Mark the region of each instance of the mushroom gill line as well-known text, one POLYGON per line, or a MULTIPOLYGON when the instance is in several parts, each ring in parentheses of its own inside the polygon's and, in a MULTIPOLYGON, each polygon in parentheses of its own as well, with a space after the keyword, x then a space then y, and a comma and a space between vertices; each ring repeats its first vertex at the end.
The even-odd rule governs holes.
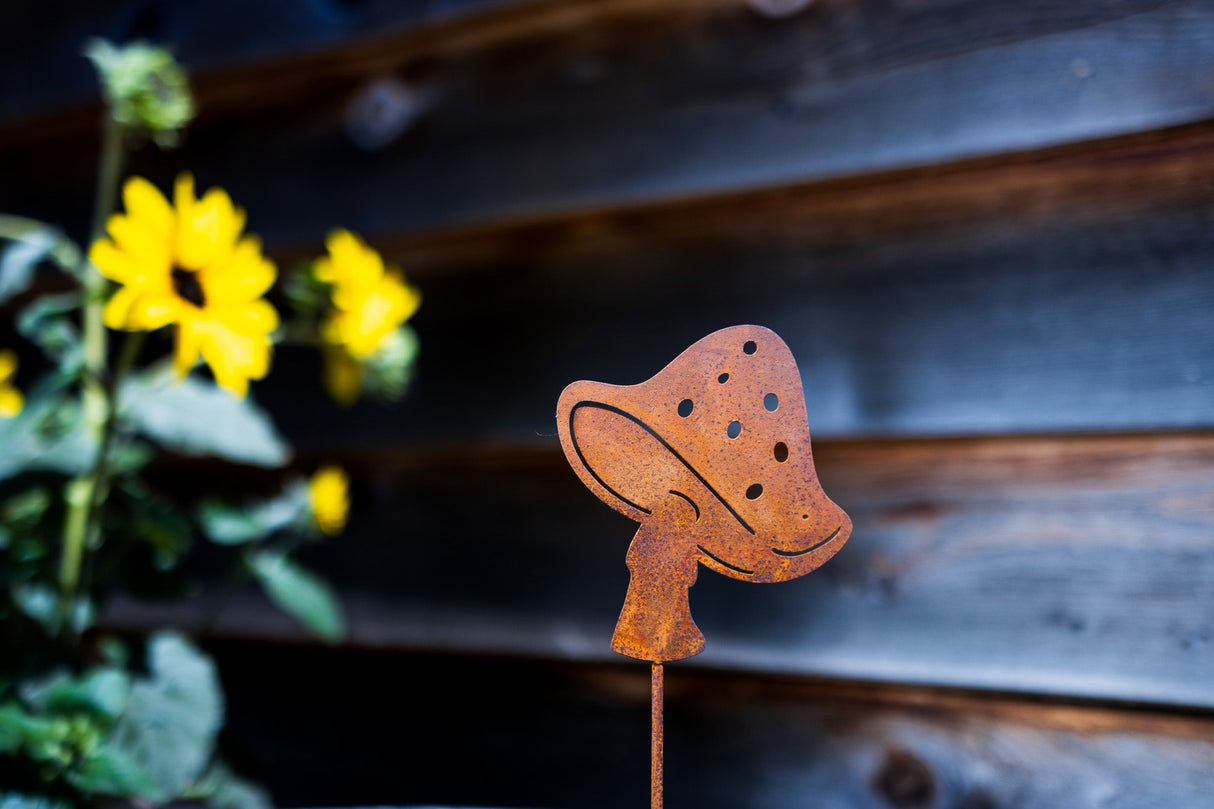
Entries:
POLYGON ((709 558, 725 567, 747 575, 753 575, 754 571, 748 570, 732 564, 711 553, 701 545, 697 545, 697 548, 709 558))
POLYGON ((691 505, 695 512, 696 521, 700 520, 701 512, 699 507, 691 497, 681 492, 671 489, 668 493, 677 496, 683 499, 691 505))
POLYGON ((778 548, 772 547, 773 552, 779 555, 787 557, 793 557, 803 555, 819 548, 834 540, 841 530, 841 526, 835 529, 831 534, 824 539, 802 550, 792 551, 788 551, 778 548))
POLYGON ((716 497, 735 519, 753 536, 757 533, 708 481, 676 450, 658 433, 638 418, 620 408, 604 403, 587 400, 583 400, 570 408, 568 425, 571 442, 577 455, 583 466, 594 479, 609 492, 632 507, 646 514, 652 514, 651 510, 633 502, 612 488, 596 473, 587 460, 578 442, 573 425, 574 415, 580 407, 596 407, 621 416, 631 421, 649 433, 696 477, 711 494, 716 497))

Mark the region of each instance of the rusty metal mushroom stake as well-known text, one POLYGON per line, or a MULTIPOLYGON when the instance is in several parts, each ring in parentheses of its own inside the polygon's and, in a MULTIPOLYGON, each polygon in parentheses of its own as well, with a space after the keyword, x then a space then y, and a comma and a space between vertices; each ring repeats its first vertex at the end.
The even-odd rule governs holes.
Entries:
POLYGON ((630 387, 581 380, 566 387, 558 401, 557 418, 562 449, 583 483, 609 506, 641 523, 625 558, 632 576, 612 642, 614 652, 652 663, 653 731, 652 807, 662 806, 662 663, 694 656, 703 650, 704 638, 689 612, 688 592, 701 566, 733 578, 758 583, 785 581, 815 570, 838 551, 850 536, 851 519, 822 492, 813 464, 802 384, 792 353, 775 333, 761 326, 745 325, 719 330, 696 342, 650 380, 630 387))

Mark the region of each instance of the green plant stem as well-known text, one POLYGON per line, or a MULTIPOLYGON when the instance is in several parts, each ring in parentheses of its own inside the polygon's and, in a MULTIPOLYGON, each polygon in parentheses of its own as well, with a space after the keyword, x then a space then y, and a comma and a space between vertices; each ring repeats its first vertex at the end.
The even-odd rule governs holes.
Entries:
MULTIPOLYGON (((83 321, 83 347, 85 367, 94 379, 93 383, 86 382, 84 390, 84 412, 86 427, 98 438, 105 418, 104 394, 95 380, 104 379, 107 350, 107 338, 103 317, 107 281, 88 261, 87 255, 82 258, 81 276, 84 280, 85 303, 83 321)), ((101 154, 94 207, 94 218, 90 234, 90 243, 104 235, 106 224, 116 205, 123 163, 124 127, 107 115, 102 137, 101 154)))
MULTIPOLYGON (((117 389, 114 378, 106 384, 107 337, 103 318, 106 281, 84 255, 81 268, 85 298, 83 318, 83 350, 85 370, 82 383, 82 414, 84 431, 96 442, 97 454, 91 472, 73 479, 68 485, 65 494, 67 513, 65 520, 59 571, 59 602, 60 632, 69 637, 75 634, 72 614, 84 558, 94 532, 95 504, 100 491, 109 441, 105 440, 107 425, 114 417, 114 399, 117 389)), ((93 222, 90 241, 95 240, 104 233, 105 225, 116 204, 123 163, 124 127, 107 114, 103 130, 93 222)))
POLYGON ((120 410, 120 384, 133 366, 146 337, 146 332, 127 333, 105 391, 107 411, 96 458, 89 477, 93 482, 85 510, 85 521, 86 550, 92 546, 97 533, 98 517, 102 503, 109 494, 110 472, 109 461, 120 410))

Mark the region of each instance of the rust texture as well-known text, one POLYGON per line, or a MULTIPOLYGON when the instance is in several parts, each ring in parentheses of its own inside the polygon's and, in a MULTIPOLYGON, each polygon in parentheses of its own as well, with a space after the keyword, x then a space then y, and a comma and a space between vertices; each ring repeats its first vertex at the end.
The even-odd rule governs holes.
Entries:
POLYGON ((840 549, 851 533, 851 519, 822 492, 814 467, 802 385, 791 351, 775 333, 760 326, 742 325, 717 331, 696 342, 650 380, 630 387, 582 380, 569 385, 558 400, 558 432, 566 456, 583 483, 609 506, 641 523, 626 556, 631 578, 611 646, 619 654, 657 663, 687 658, 703 651, 704 637, 690 615, 688 596, 700 565, 731 578, 758 583, 786 581, 817 569, 840 549))

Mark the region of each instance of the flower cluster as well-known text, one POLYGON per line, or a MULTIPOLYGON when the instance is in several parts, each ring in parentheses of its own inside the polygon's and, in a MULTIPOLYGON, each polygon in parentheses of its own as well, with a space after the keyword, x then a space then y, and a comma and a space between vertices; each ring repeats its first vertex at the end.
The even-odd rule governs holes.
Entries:
MULTIPOLYGON (((261 380, 269 370, 279 313, 264 297, 277 278, 276 266, 264 256, 257 236, 244 234, 245 214, 222 189, 214 188, 197 198, 192 175, 182 174, 176 181, 172 203, 152 184, 139 176, 126 181, 122 194, 125 211, 109 217, 106 237, 93 243, 88 257, 101 274, 120 285, 104 309, 105 324, 115 330, 152 331, 171 325, 175 330, 174 366, 181 377, 189 373, 201 356, 221 387, 243 398, 251 380, 261 380)), ((380 254, 351 232, 337 229, 326 239, 328 254, 315 261, 311 275, 330 292, 318 334, 324 345, 326 387, 338 402, 349 405, 361 395, 367 367, 376 368, 379 379, 403 374, 413 357, 412 334, 401 329, 421 304, 420 292, 406 282, 400 269, 386 265, 380 254)))
POLYGON ((221 187, 198 194, 192 174, 182 173, 169 193, 140 176, 120 182, 125 147, 147 138, 171 146, 194 113, 185 72, 166 49, 138 43, 121 47, 95 40, 86 52, 98 71, 108 112, 103 133, 95 220, 104 225, 86 252, 57 226, 0 212, 0 304, 16 309, 13 331, 28 343, 21 351, 24 392, 17 387, 18 351, 0 348, 0 567, 6 582, 0 596, 0 809, 118 804, 144 806, 203 800, 210 809, 269 809, 267 795, 232 772, 214 752, 224 704, 211 659, 173 632, 156 632, 141 641, 108 636, 95 622, 110 594, 179 591, 196 538, 204 538, 230 558, 232 580, 246 575, 283 611, 326 642, 340 642, 346 630, 340 602, 329 583, 297 558, 302 547, 345 529, 351 506, 349 478, 339 466, 321 466, 310 479, 286 474, 292 448, 249 394, 251 384, 268 377, 277 346, 293 345, 322 350, 327 388, 346 405, 363 393, 390 400, 404 395, 418 342, 407 322, 419 307, 420 293, 362 239, 343 229, 329 235, 325 256, 281 274, 246 227, 246 214, 221 187), (278 492, 238 503, 204 494, 188 508, 160 488, 155 460, 159 450, 181 457, 203 456, 285 472, 278 492), (49 264, 66 272, 64 281, 40 287, 41 272, 49 264), (25 349, 42 351, 43 362, 27 374, 25 349), (172 337, 172 345, 145 339, 150 332, 172 337))
POLYGON ((328 255, 317 260, 312 268, 316 279, 332 287, 332 307, 321 326, 321 336, 326 345, 326 384, 332 396, 340 403, 351 404, 361 394, 365 366, 391 350, 400 328, 417 310, 421 301, 420 291, 406 283, 399 268, 386 266, 381 256, 358 237, 346 230, 336 230, 326 240, 328 255))

